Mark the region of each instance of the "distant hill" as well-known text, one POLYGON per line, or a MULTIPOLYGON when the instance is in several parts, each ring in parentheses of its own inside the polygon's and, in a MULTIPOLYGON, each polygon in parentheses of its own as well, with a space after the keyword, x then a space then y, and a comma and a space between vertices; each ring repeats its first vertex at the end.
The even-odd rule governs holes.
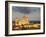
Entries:
POLYGON ((40 21, 30 21, 30 23, 40 23, 40 21))
MULTIPOLYGON (((28 21, 31 23, 40 23, 40 21, 28 21)), ((15 23, 15 21, 12 21, 12 23, 15 23)))

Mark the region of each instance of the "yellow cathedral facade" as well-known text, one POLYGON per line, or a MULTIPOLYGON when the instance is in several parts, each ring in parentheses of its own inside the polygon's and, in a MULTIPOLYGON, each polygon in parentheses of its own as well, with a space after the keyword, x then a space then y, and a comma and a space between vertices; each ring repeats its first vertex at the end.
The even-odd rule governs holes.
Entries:
POLYGON ((15 25, 22 25, 29 24, 29 20, 28 16, 24 16, 22 17, 24 18, 20 19, 17 17, 16 16, 15 25))

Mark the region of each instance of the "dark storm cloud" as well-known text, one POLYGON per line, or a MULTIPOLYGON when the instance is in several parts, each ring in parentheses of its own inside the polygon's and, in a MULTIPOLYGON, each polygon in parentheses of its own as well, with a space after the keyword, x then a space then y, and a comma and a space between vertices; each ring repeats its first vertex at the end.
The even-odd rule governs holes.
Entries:
POLYGON ((27 14, 28 14, 32 12, 36 12, 38 8, 40 10, 39 8, 33 7, 29 8, 31 7, 20 7, 14 6, 12 7, 13 11, 22 13, 27 14))
POLYGON ((30 8, 28 7, 13 7, 13 10, 17 12, 26 13, 27 14, 31 12, 30 8))

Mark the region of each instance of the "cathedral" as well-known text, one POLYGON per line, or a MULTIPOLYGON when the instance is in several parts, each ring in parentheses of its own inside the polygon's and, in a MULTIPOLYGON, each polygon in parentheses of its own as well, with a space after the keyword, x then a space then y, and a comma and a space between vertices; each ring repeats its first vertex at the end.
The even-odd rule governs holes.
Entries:
POLYGON ((17 17, 16 16, 15 25, 22 25, 29 24, 29 17, 28 16, 24 16, 22 17, 24 18, 20 19, 17 17))

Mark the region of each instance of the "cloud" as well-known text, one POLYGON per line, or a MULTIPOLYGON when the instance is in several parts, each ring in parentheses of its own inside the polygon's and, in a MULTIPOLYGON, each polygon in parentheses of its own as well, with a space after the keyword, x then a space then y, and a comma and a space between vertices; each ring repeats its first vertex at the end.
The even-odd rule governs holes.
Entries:
POLYGON ((29 16, 29 20, 36 21, 40 21, 40 8, 38 7, 19 7, 13 6, 12 9, 12 19, 15 20, 17 16, 18 17, 21 19, 24 15, 25 15, 29 16))

